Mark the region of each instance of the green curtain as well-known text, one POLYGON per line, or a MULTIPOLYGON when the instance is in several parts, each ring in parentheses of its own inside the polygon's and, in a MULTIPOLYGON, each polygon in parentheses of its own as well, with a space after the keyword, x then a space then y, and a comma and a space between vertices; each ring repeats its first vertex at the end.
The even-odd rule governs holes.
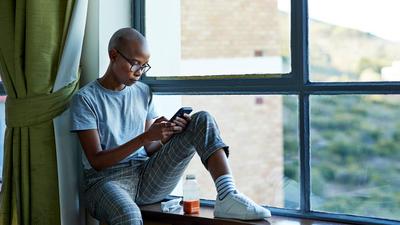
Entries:
POLYGON ((55 141, 52 119, 64 111, 73 93, 77 87, 77 81, 56 92, 52 92, 74 2, 73 0, 0 0, 0 72, 8 96, 6 102, 6 129, 4 149, 4 161, 2 195, 0 215, 0 225, 26 225, 30 224, 45 225, 55 225, 60 224, 60 215, 57 168, 55 141))

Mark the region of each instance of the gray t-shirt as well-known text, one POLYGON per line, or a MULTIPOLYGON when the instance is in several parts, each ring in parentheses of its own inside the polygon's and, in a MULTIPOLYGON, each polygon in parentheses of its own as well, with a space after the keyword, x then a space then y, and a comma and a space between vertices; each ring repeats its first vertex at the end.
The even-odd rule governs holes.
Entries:
MULTIPOLYGON (((76 93, 73 98, 70 106, 71 114, 71 131, 74 132, 82 130, 97 129, 99 134, 101 147, 103 149, 108 149, 116 147, 125 143, 144 132, 146 120, 154 119, 157 115, 153 104, 151 90, 145 83, 137 82, 131 86, 126 86, 122 91, 113 91, 105 88, 96 80, 85 86, 76 93)), ((143 147, 119 162, 125 162, 132 159, 147 160, 147 155, 143 147)), ((92 169, 84 153, 82 156, 82 162, 85 169, 92 169)))

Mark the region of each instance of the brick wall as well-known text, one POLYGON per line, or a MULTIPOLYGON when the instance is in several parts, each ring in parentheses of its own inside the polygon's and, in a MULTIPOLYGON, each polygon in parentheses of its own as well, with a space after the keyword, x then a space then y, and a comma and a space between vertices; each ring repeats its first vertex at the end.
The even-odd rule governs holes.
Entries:
MULTIPOLYGON (((223 138, 231 149, 230 161, 238 188, 257 202, 277 206, 283 206, 284 197, 283 186, 283 139, 282 100, 281 96, 183 96, 182 100, 183 106, 192 106, 195 111, 204 110, 213 114, 218 122, 223 138)), ((257 52, 263 56, 279 56, 278 15, 276 0, 205 0, 199 1, 181 0, 181 17, 182 59, 250 57, 254 57, 257 52)), ((196 174, 201 187, 201 195, 205 198, 214 199, 216 195, 215 189, 211 178, 196 155, 187 172, 196 174)))
MULTIPOLYGON (((266 203, 276 206, 283 206, 283 149, 282 104, 282 96, 183 96, 182 101, 183 105, 189 105, 193 106, 195 111, 205 110, 209 112, 215 117, 221 131, 222 138, 230 148, 231 155, 229 159, 239 190, 250 196, 255 201, 261 203, 266 203)), ((212 180, 203 166, 197 155, 186 172, 197 174, 198 180, 201 185, 201 193, 203 197, 214 199, 216 194, 212 180)))
POLYGON ((261 51, 263 55, 278 56, 280 48, 279 42, 277 1, 275 0, 204 0, 199 1, 185 0, 181 0, 181 23, 182 59, 200 58, 239 57, 253 57, 256 51, 261 51))

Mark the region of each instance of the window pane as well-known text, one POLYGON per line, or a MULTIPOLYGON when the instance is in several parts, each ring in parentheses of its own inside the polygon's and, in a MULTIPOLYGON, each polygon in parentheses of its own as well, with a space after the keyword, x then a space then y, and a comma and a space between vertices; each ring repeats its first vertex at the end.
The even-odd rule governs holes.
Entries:
POLYGON ((146 5, 146 36, 149 42, 152 54, 150 61, 152 68, 146 76, 168 76, 211 75, 285 73, 290 72, 290 44, 289 35, 290 25, 289 12, 280 10, 277 4, 290 6, 290 0, 254 0, 250 1, 242 0, 204 0, 200 1, 186 0, 177 0, 165 1, 147 0, 146 5))
POLYGON ((389 81, 400 81, 400 30, 398 28, 400 1, 396 0, 309 0, 309 7, 310 67, 310 79, 313 81, 389 81))
POLYGON ((399 146, 400 140, 400 107, 400 95, 346 95, 344 96, 312 96, 311 101, 311 117, 312 181, 312 210, 376 217, 381 217, 400 220, 400 163, 400 150, 399 146))
MULTIPOLYGON (((220 96, 155 96, 155 103, 160 113, 168 118, 181 106, 192 106, 195 112, 204 110, 210 112, 215 118, 221 131, 221 135, 226 144, 230 146, 230 155, 229 159, 238 189, 258 203, 278 207, 299 208, 299 171, 298 148, 298 105, 296 96, 271 96, 249 95, 244 96, 236 95, 220 96)), ((216 195, 215 188, 211 178, 203 166, 197 154, 190 164, 186 172, 196 174, 200 184, 201 198, 214 200, 216 195)), ((179 185, 173 194, 182 195, 181 186, 179 185)))

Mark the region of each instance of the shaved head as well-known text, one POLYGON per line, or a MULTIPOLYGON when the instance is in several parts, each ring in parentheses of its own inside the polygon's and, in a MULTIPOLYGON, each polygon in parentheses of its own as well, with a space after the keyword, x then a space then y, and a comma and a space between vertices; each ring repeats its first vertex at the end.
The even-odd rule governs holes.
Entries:
POLYGON ((112 49, 116 49, 120 51, 125 51, 125 49, 136 51, 140 48, 147 50, 147 43, 145 38, 141 33, 136 30, 132 28, 122 28, 115 32, 111 38, 109 42, 108 49, 108 51, 111 51, 112 49))
POLYGON ((125 86, 129 86, 139 81, 143 73, 148 72, 146 71, 152 67, 148 64, 150 56, 146 39, 140 32, 132 28, 122 28, 115 32, 110 39, 108 47, 109 64, 107 70, 102 78, 102 84, 107 88, 114 90, 122 90, 125 86))

